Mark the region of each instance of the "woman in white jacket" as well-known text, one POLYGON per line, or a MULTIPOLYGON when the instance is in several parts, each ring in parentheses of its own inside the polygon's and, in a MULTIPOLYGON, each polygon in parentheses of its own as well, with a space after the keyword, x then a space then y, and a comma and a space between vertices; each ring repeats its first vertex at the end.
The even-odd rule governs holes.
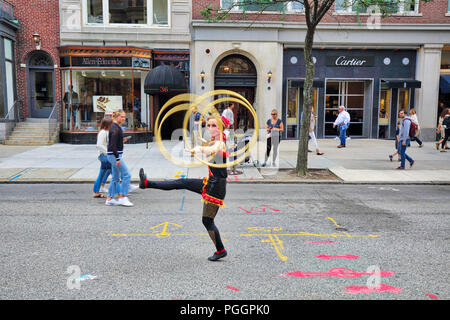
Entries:
POLYGON ((411 121, 413 121, 417 126, 417 130, 414 137, 410 139, 412 140, 410 141, 416 141, 419 145, 419 147, 422 147, 423 145, 423 143, 418 137, 420 129, 419 123, 418 120, 415 109, 411 109, 410 112, 410 117, 411 121))
POLYGON ((94 184, 93 191, 94 193, 93 198, 107 198, 99 191, 104 190, 104 186, 108 178, 111 173, 111 166, 107 158, 108 134, 112 123, 112 119, 106 119, 106 118, 101 121, 100 130, 97 136, 97 142, 96 147, 99 153, 98 158, 101 164, 99 173, 97 178, 94 184))

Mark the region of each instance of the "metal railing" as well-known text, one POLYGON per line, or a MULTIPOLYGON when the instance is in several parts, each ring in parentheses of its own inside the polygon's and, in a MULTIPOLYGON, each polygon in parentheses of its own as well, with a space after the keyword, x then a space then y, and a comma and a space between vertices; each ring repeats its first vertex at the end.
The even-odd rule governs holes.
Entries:
POLYGON ((5 123, 5 141, 9 136, 14 129, 18 121, 19 122, 24 120, 20 117, 20 110, 22 105, 22 101, 15 101, 14 103, 8 111, 4 118, 0 118, 0 122, 5 123))
POLYGON ((49 141, 53 141, 53 136, 59 125, 60 115, 60 102, 56 101, 48 118, 49 130, 49 141))
POLYGON ((0 0, 0 18, 5 18, 10 20, 14 20, 14 6, 6 1, 4 0, 0 0))

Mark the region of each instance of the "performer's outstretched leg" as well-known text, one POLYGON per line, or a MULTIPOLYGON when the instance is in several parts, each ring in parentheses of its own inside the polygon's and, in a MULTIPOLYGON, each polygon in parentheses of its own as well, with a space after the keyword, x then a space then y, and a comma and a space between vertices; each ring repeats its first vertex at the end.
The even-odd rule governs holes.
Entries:
POLYGON ((203 214, 202 221, 204 225, 207 230, 210 237, 216 247, 216 251, 212 256, 207 259, 211 261, 215 261, 228 255, 222 243, 219 231, 214 223, 214 219, 216 215, 219 208, 217 205, 212 204, 208 203, 204 203, 203 210, 203 214))
POLYGON ((143 169, 141 168, 139 173, 140 179, 139 187, 142 189, 151 188, 163 190, 182 190, 184 189, 200 194, 202 193, 203 181, 202 179, 187 179, 183 178, 179 179, 163 181, 155 181, 147 180, 146 174, 145 174, 143 169))

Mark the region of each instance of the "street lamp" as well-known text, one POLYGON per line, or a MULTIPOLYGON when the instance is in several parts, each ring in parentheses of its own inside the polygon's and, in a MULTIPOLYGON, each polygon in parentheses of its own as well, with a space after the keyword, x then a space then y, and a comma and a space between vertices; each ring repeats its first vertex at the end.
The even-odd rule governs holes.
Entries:
POLYGON ((204 79, 206 74, 205 73, 202 69, 202 71, 200 73, 201 82, 204 83, 204 79))
POLYGON ((271 81, 271 79, 273 75, 271 71, 270 70, 267 74, 267 80, 269 84, 271 81))
POLYGON ((39 50, 40 48, 40 35, 36 33, 34 34, 32 35, 34 36, 32 36, 36 46, 36 49, 39 50))

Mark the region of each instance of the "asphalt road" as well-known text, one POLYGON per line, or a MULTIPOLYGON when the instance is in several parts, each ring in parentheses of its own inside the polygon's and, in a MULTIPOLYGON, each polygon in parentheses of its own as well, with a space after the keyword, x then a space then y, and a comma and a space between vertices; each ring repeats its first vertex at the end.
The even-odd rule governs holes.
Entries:
POLYGON ((228 184, 226 208, 219 211, 216 221, 229 255, 221 261, 211 262, 206 259, 215 250, 201 222, 201 204, 199 195, 181 191, 137 190, 131 197, 135 207, 106 207, 102 199, 92 199, 91 184, 0 184, 0 299, 162 299, 166 300, 253 299, 258 300, 381 299, 444 300, 450 298, 450 209, 448 203, 450 186, 428 185, 399 185, 391 186, 303 184, 228 184))

